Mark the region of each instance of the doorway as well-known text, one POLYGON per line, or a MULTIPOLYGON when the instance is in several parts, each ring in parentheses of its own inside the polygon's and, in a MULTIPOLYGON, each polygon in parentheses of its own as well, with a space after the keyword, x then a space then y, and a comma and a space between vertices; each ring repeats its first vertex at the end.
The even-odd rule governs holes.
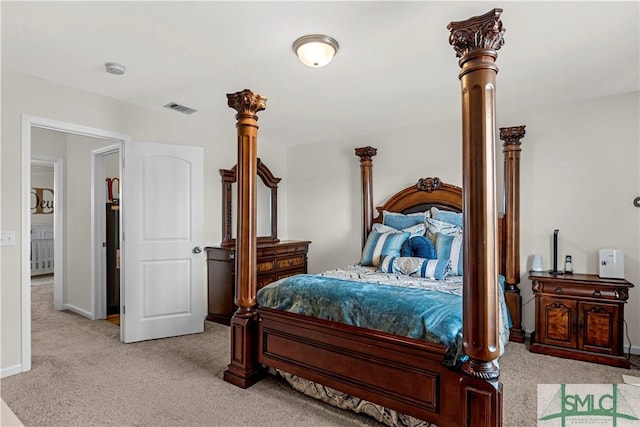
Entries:
POLYGON ((30 250, 31 283, 53 283, 54 291, 53 305, 55 310, 62 310, 62 287, 63 243, 62 239, 63 231, 63 213, 64 207, 62 202, 63 190, 62 186, 63 178, 63 158, 58 156, 32 153, 31 158, 31 175, 30 192, 31 224, 30 231, 31 235, 30 250), (58 230, 58 239, 55 239, 54 230, 58 230))
POLYGON ((94 282, 96 286, 97 296, 94 300, 94 311, 97 319, 106 319, 120 326, 120 232, 121 228, 120 221, 121 214, 120 193, 121 188, 120 183, 122 158, 120 145, 116 144, 95 149, 92 153, 93 187, 92 209, 94 221, 93 231, 95 238, 92 244, 94 271, 94 282))
POLYGON ((86 142, 66 151, 64 193, 84 192, 91 193, 89 215, 82 202, 70 203, 71 197, 65 198, 64 221, 62 227, 54 230, 54 241, 64 231, 64 251, 68 252, 63 263, 63 308, 93 319, 106 317, 106 282, 101 279, 106 266, 101 255, 105 235, 97 224, 104 224, 104 203, 106 191, 104 168, 110 150, 121 152, 117 167, 123 176, 121 211, 118 234, 121 242, 120 301, 121 314, 120 338, 124 343, 204 332, 206 290, 201 250, 204 237, 204 147, 136 141, 132 142, 130 137, 102 130, 26 115, 22 115, 22 223, 21 274, 22 372, 31 370, 31 327, 30 242, 30 160, 32 148, 32 134, 42 130, 62 132, 70 139, 96 138, 101 141, 100 146, 91 146, 86 142), (91 160, 91 176, 82 175, 68 165, 77 157, 91 160), (128 165, 124 169, 124 156, 128 165), (92 282, 87 290, 86 282, 92 282), (85 287, 73 287, 74 283, 85 287), (74 269, 68 267, 72 262, 74 269))
MULTIPOLYGON (((96 194, 105 194, 104 174, 102 178, 102 184, 98 185, 89 177, 82 179, 78 168, 70 167, 72 161, 76 162, 81 151, 73 148, 66 150, 76 141, 83 138, 95 139, 104 147, 120 150, 129 137, 108 131, 26 115, 22 115, 22 219, 21 236, 22 246, 21 261, 22 329, 21 339, 22 361, 22 371, 28 371, 31 367, 31 248, 29 243, 31 239, 31 165, 32 151, 37 157, 57 158, 58 169, 54 172, 56 183, 54 190, 58 205, 54 212, 54 308, 58 310, 65 309, 96 320, 101 313, 97 308, 106 303, 106 296, 101 296, 101 281, 96 279, 102 269, 100 265, 93 262, 99 256, 94 248, 99 246, 98 241, 103 241, 95 224, 101 221, 96 214, 96 194), (56 155, 52 146, 48 150, 38 146, 34 139, 38 134, 47 131, 66 136, 65 156, 56 155), (91 192, 88 214, 78 205, 78 201, 69 197, 63 198, 64 192, 70 196, 81 191, 84 185, 91 192), (87 236, 91 236, 89 250, 82 251, 78 246, 73 244, 73 231, 81 231, 89 227, 83 238, 87 242, 87 236), (73 283, 85 283, 84 288, 69 286, 73 283), (78 262, 83 256, 88 258, 86 262, 78 262), (91 278, 89 287, 86 287, 87 277, 91 278), (70 250, 74 254, 63 255, 70 250)), ((96 166, 93 161, 87 161, 83 168, 87 170, 95 170, 96 166)), ((104 212, 104 204, 102 202, 100 212, 104 212)), ((106 314, 106 306, 102 311, 106 314)))

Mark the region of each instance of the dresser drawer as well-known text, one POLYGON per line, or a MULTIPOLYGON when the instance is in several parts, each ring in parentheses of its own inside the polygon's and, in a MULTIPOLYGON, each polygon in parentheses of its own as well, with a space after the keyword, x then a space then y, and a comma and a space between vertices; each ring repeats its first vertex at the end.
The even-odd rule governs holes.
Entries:
POLYGON ((259 276, 261 274, 273 272, 275 268, 275 261, 274 259, 271 259, 267 260, 258 260, 257 266, 256 267, 256 271, 259 276))
POLYGON ((294 257, 290 257, 277 260, 278 271, 286 269, 303 267, 305 264, 306 258, 304 254, 294 257))
POLYGON ((306 253, 308 249, 308 242, 301 242, 294 244, 280 244, 267 247, 258 248, 257 253, 258 258, 273 256, 280 256, 299 253, 306 253))

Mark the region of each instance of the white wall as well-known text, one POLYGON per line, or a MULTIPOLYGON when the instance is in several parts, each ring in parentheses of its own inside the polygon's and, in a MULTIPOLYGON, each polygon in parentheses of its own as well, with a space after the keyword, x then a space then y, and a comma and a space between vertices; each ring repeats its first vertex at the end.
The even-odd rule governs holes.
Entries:
MULTIPOLYGON (((205 245, 215 245, 221 242, 221 189, 219 169, 228 169, 236 163, 237 145, 234 111, 229 108, 229 114, 222 117, 212 117, 199 113, 189 116, 161 108, 149 109, 117 101, 113 99, 34 78, 3 68, 2 73, 1 145, 0 150, 0 183, 1 197, 0 224, 1 230, 15 230, 18 242, 15 246, 0 247, 0 310, 1 314, 0 339, 0 375, 21 372, 21 274, 20 270, 21 244, 20 237, 21 223, 21 115, 25 114, 129 135, 135 140, 141 140, 203 146, 205 154, 205 245)), ((287 201, 286 150, 262 138, 259 144, 259 155, 276 176, 283 178, 280 187, 279 207, 282 212, 279 218, 280 238, 286 238, 286 219, 287 201)), ((226 94, 211 94, 220 98, 220 102, 226 104, 226 94)), ((202 268, 206 268, 204 254, 202 268)))
MULTIPOLYGON (((522 296, 525 303, 532 297, 531 285, 527 278, 527 256, 534 253, 543 253, 548 268, 551 250, 550 237, 554 228, 559 228, 559 254, 572 254, 575 272, 598 274, 597 250, 604 247, 622 248, 625 253, 626 278, 637 286, 631 293, 625 314, 631 340, 640 353, 640 209, 633 207, 632 200, 640 194, 638 117, 640 113, 638 92, 527 111, 499 111, 497 127, 526 125, 521 164, 521 247, 522 296)), ((360 252, 360 188, 359 159, 352 148, 370 145, 379 149, 373 162, 374 204, 378 206, 394 193, 415 183, 419 177, 437 176, 446 182, 461 185, 461 128, 460 119, 365 136, 353 141, 338 141, 294 147, 288 150, 289 206, 289 235, 310 240, 309 265, 312 273, 359 261, 360 252)), ((529 301, 524 308, 524 326, 529 333, 534 327, 534 303, 529 301)))

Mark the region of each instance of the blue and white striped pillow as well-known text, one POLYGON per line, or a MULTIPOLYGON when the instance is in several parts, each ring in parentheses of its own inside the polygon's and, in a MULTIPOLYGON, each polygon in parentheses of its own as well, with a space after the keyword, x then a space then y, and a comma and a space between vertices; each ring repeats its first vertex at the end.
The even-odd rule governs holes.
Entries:
POLYGON ((451 275, 460 276, 463 274, 463 238, 462 234, 447 235, 439 232, 436 235, 436 252, 438 260, 450 260, 452 270, 451 275))
POLYGON ((449 260, 427 259, 416 257, 394 257, 388 256, 383 258, 378 268, 378 272, 392 273, 415 276, 438 280, 444 280, 451 272, 451 264, 449 260))
POLYGON ((362 256, 360 264, 364 266, 378 266, 381 259, 385 256, 399 256, 403 245, 410 237, 410 232, 386 232, 382 233, 372 230, 369 235, 366 243, 363 249, 362 256))

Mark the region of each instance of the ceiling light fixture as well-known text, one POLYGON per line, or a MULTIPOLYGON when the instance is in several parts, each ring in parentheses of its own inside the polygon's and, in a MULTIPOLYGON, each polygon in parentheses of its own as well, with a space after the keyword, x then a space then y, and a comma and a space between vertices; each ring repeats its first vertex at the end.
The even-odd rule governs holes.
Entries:
POLYGON ((333 58, 339 49, 339 45, 337 41, 331 37, 324 35, 315 34, 299 37, 293 44, 293 50, 299 58, 302 63, 311 67, 321 67, 327 65, 333 58))
POLYGON ((125 73, 126 69, 123 65, 113 62, 108 62, 104 64, 107 72, 111 74, 118 75, 122 75, 125 73))

